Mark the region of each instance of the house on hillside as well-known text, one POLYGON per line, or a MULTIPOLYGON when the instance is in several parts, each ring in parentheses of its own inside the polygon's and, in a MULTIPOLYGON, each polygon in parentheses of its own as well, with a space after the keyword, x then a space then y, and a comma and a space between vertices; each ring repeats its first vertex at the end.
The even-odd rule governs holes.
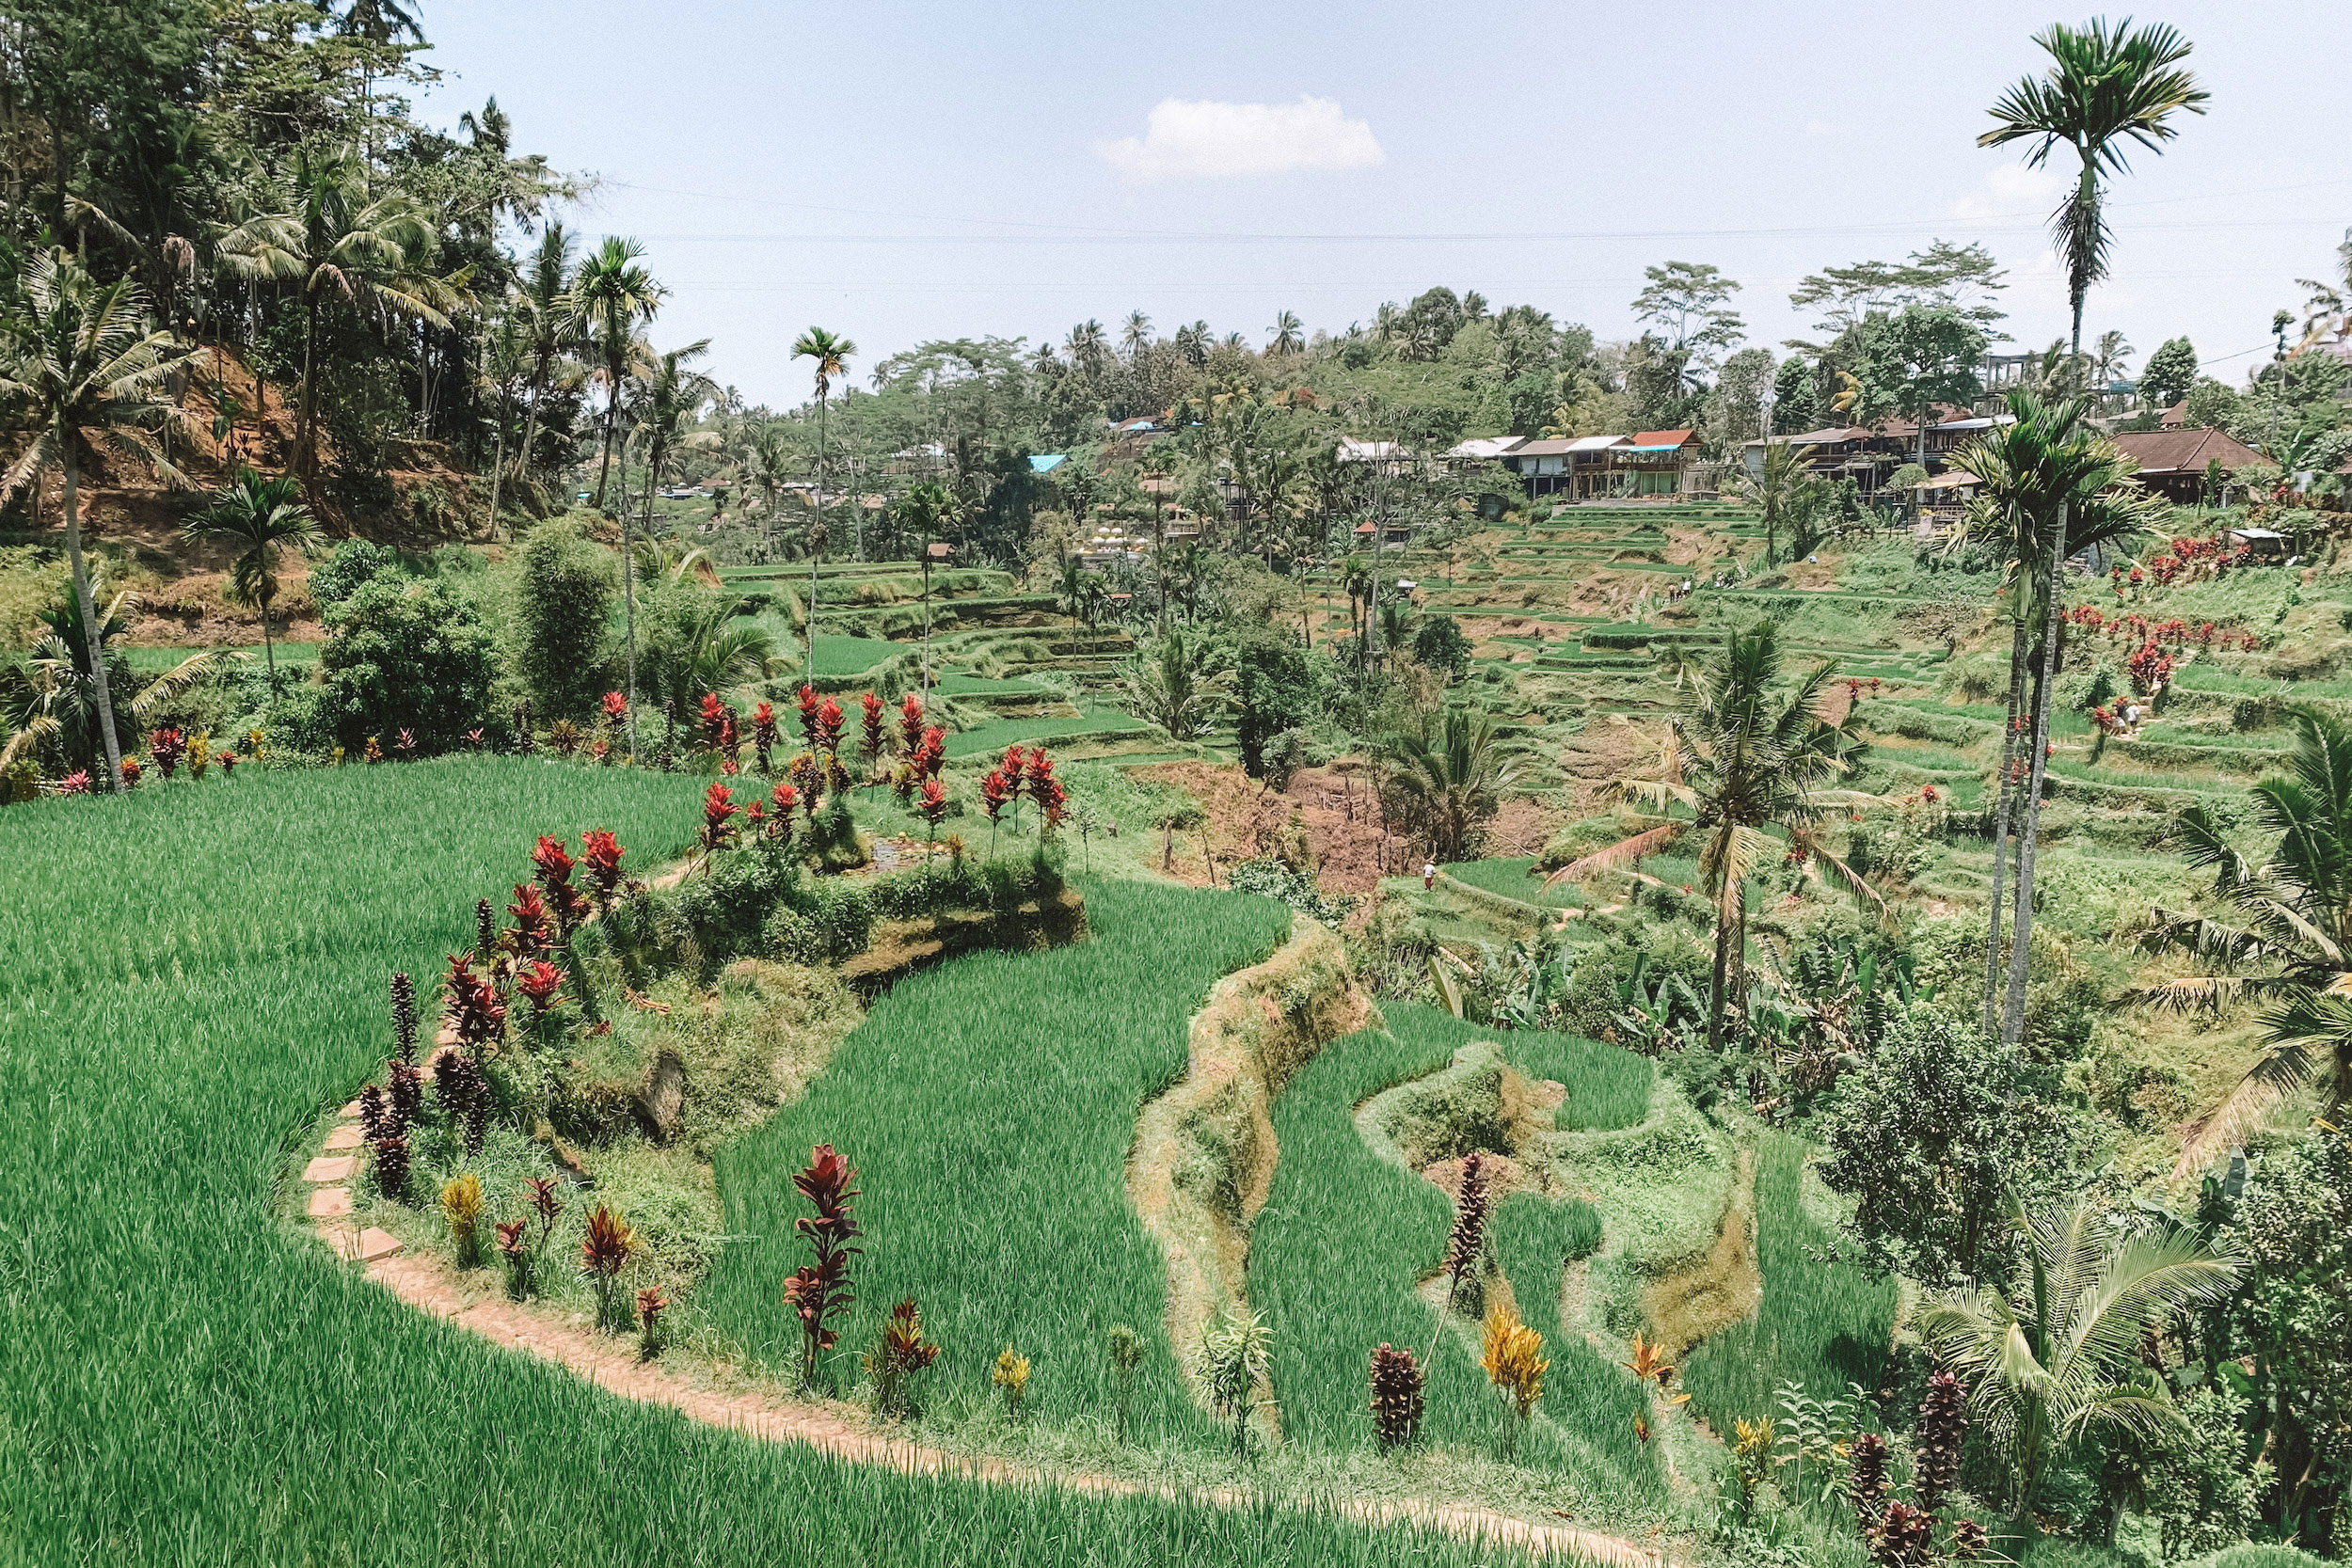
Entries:
POLYGON ((1610 451, 1613 463, 1620 473, 1630 476, 1620 493, 1634 497, 1682 494, 1702 488, 1699 463, 1700 443, 1693 429, 1639 432, 1610 451))
POLYGON ((1529 498, 1555 496, 1577 500, 1615 494, 1621 478, 1612 467, 1611 455, 1630 443, 1625 436, 1589 436, 1521 440, 1498 459, 1507 467, 1518 475, 1529 498))
POLYGON ((1499 462, 1527 442, 1527 437, 1505 436, 1495 437, 1480 437, 1467 439, 1447 450, 1441 456, 1449 467, 1459 468, 1480 462, 1499 462))
POLYGON ((2138 465, 2137 480, 2175 501, 2193 504, 2200 499, 2209 467, 2217 463, 2225 481, 2245 467, 2265 462, 2260 454, 2219 430, 2208 428, 2173 428, 2149 432, 2121 432, 2111 437, 2115 445, 2138 465))

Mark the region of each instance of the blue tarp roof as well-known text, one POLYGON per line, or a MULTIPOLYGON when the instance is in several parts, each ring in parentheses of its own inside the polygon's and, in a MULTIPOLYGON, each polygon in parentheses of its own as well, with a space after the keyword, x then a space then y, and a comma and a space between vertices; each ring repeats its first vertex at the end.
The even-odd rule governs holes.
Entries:
POLYGON ((1034 472, 1042 473, 1048 472, 1066 461, 1067 454, 1042 454, 1031 456, 1028 461, 1034 472))

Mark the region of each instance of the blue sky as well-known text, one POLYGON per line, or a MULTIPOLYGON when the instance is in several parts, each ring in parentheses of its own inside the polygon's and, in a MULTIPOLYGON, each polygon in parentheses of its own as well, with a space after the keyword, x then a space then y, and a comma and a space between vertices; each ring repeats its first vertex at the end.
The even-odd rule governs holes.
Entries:
MULTIPOLYGON (((806 395, 788 343, 812 322, 849 334, 864 350, 852 372, 929 336, 1060 337, 1075 320, 1145 310, 1162 333, 1197 317, 1261 342, 1279 309, 1333 330, 1438 281, 1627 337, 1644 266, 1671 258, 1716 263, 1739 280, 1752 340, 1774 346, 1806 325, 1785 297, 1798 277, 1825 264, 1899 256, 1936 238, 1983 241, 2011 268, 2010 333, 2038 347, 2065 329, 2064 291, 2041 227, 2059 181, 1973 141, 1999 87, 2044 59, 2028 40, 2045 23, 2090 14, 1993 0, 1968 5, 1398 5, 975 6, 427 0, 421 14, 444 79, 421 103, 438 123, 495 92, 524 147, 600 180, 596 196, 567 216, 581 233, 637 235, 674 293, 653 331, 661 345, 710 337, 714 374, 778 406, 806 395)), ((2272 310, 2302 305, 2296 277, 2327 275, 2352 214, 2352 169, 2340 155, 2352 80, 2333 65, 2341 4, 2239 1, 2141 11, 2184 28, 2213 102, 2162 157, 2141 154, 2114 190, 2115 275, 2092 294, 2086 332, 2122 328, 2138 355, 2185 331, 2208 361, 2265 345, 2272 310)), ((2234 382, 2253 355, 2210 366, 2234 382)))

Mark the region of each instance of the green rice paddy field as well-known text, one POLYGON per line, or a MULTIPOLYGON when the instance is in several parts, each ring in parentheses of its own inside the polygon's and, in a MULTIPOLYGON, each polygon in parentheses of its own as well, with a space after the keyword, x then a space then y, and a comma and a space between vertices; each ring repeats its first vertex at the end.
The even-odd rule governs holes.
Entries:
MULTIPOLYGON (((1495 1549, 1264 1506, 1233 1510, 989 1486, 844 1464, 695 1425, 672 1412, 636 1405, 407 1309, 280 1216, 305 1128, 362 1081, 387 1050, 387 972, 431 973, 469 938, 472 898, 520 876, 533 834, 608 825, 645 866, 688 842, 699 796, 687 780, 512 759, 464 758, 400 767, 214 777, 99 800, 54 800, 0 812, 0 1562, 30 1564, 765 1564, 783 1560, 856 1562, 1450 1564, 1497 1560, 1495 1549)), ((980 1185, 956 1194, 973 1227, 1008 1232, 975 1258, 1028 1249, 1039 1272, 1059 1263, 1003 1174, 979 1170, 980 1185)), ((1201 969, 1263 944, 1268 925, 1237 901, 1194 961, 1201 969)), ((1167 1069, 1137 1047, 1132 1072, 1167 1069)), ((977 1116, 964 1147, 987 1149, 977 1116)))

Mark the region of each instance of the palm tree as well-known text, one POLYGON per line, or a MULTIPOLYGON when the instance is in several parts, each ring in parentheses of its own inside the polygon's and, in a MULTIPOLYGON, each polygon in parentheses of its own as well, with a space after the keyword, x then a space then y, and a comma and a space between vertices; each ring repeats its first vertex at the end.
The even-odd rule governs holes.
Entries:
POLYGON ((1133 713, 1164 731, 1173 742, 1185 743, 1202 739, 1215 731, 1216 717, 1229 707, 1233 699, 1233 673, 1228 670, 1210 670, 1206 646, 1187 643, 1179 630, 1162 637, 1149 657, 1138 651, 1125 675, 1133 713))
POLYGON ((610 235, 579 267, 559 316, 564 330, 575 340, 593 344, 606 393, 597 484, 592 505, 600 512, 604 506, 611 460, 625 388, 638 357, 637 327, 652 320, 667 293, 639 262, 644 252, 635 241, 610 235))
MULTIPOLYGON (((815 521, 810 531, 810 582, 807 610, 807 673, 813 681, 816 669, 814 648, 818 597, 817 564, 827 540, 825 522, 825 468, 827 419, 830 388, 834 378, 846 375, 846 362, 856 351, 856 344, 823 328, 812 326, 795 341, 792 357, 812 359, 815 363, 815 379, 819 409, 815 521)), ((862 536, 857 552, 862 559, 862 536)))
POLYGON ((2352 1096, 2352 727, 2315 707, 2294 709, 2296 741, 2286 776, 2262 781, 2251 788, 2261 827, 2281 836, 2265 860, 2255 861, 2232 848, 2204 807, 2191 807, 2177 821, 2190 864, 2216 872, 2215 894, 2240 916, 2234 922, 2157 908, 2140 940, 2143 950, 2189 952, 2219 971, 2158 984, 2140 999, 2164 1006, 2213 1007, 2243 995, 2273 1004, 2259 1019, 2268 1047, 2264 1056, 2220 1101, 2190 1124, 2184 1140, 2183 1173, 2242 1138, 2270 1107, 2314 1081, 2323 1092, 2322 1119, 2339 1122, 2352 1096), (2246 975, 2248 966, 2270 973, 2246 975))
POLYGON ((305 551, 324 537, 320 523, 299 500, 299 483, 288 477, 264 478, 250 467, 241 467, 207 507, 183 523, 183 536, 193 542, 214 541, 228 544, 240 550, 231 567, 233 594, 260 611, 269 685, 277 689, 270 610, 279 587, 277 571, 283 550, 305 551))
POLYGON ((1629 837, 1560 868, 1545 883, 1626 864, 1692 835, 1700 839, 1698 863, 1704 887, 1718 906, 1708 1021, 1710 1048, 1720 1048, 1727 996, 1740 996, 1746 931, 1745 879, 1791 851, 1832 869, 1853 895, 1868 904, 1882 902, 1866 881, 1827 848, 1815 830, 1829 810, 1875 803, 1873 796, 1825 787, 1847 769, 1851 738, 1819 711, 1835 676, 1828 661, 1820 664, 1784 695, 1775 691, 1782 657, 1778 626, 1769 621, 1728 632, 1719 653, 1692 670, 1674 718, 1659 778, 1625 782, 1626 796, 1651 808, 1629 837))
MULTIPOLYGON (((685 369, 687 362, 708 352, 708 339, 655 357, 638 387, 635 412, 638 435, 644 438, 646 467, 643 534, 651 538, 653 498, 671 456, 682 446, 710 444, 716 437, 709 433, 692 431, 696 416, 714 389, 707 377, 685 369)), ((636 650, 632 609, 627 616, 627 667, 631 712, 635 705, 636 650)))
POLYGON ((784 489, 794 469, 796 458, 789 431, 782 420, 767 420, 758 425, 753 436, 748 459, 748 481, 761 492, 765 515, 763 531, 773 539, 777 511, 784 489))
POLYGON ((2133 349, 2121 330, 2109 330, 2100 335, 2094 344, 2091 358, 2091 369, 2095 390, 2102 391, 2122 374, 2133 349))
POLYGON ((1084 600, 1084 571, 1081 558, 1073 549, 1062 555, 1057 584, 1057 605, 1069 618, 1073 650, 1076 642, 1078 622, 1084 600))
POLYGON ((2237 1268, 2185 1228, 2128 1237, 2116 1232, 2087 1198, 2070 1207, 2018 1220, 2026 1243, 2007 1287, 1979 1285, 1943 1295, 1923 1309, 1919 1331, 1937 1360, 1970 1387, 1972 1403, 2008 1465, 2016 1516, 2026 1526, 2052 1450, 2099 1425, 2149 1435, 2180 1419, 2168 1391, 2137 1364, 2144 1335, 2187 1307, 2225 1298, 2237 1268))
POLYGON ((768 633, 745 617, 741 600, 726 599, 707 603, 691 614, 684 627, 684 641, 647 662, 647 678, 652 693, 685 709, 706 692, 729 693, 757 686, 775 677, 781 668, 768 633))
POLYGON ((216 246, 222 264, 234 275, 251 279, 298 282, 305 319, 304 365, 294 467, 306 479, 314 471, 320 322, 323 308, 331 297, 451 329, 446 310, 455 302, 454 291, 424 270, 435 247, 433 231, 400 193, 371 198, 365 171, 348 154, 298 150, 293 165, 291 203, 281 211, 252 216, 224 234, 216 246))
POLYGON ((2180 65, 2193 48, 2174 27, 2158 24, 2139 27, 2096 19, 2080 28, 2054 24, 2033 40, 2054 62, 2044 76, 2020 79, 1990 109, 1997 125, 1978 138, 1979 146, 1994 147, 2019 140, 2035 141, 2026 165, 2040 167, 2060 143, 2074 147, 2080 166, 2076 184, 2052 216, 2051 227, 2067 272, 2072 317, 2071 356, 2079 361, 2085 300, 2090 285, 2106 276, 2111 236, 2105 220, 2102 175, 2127 172, 2126 142, 2155 151, 2179 133, 2171 119, 2180 111, 2201 115, 2208 95, 2180 65))
POLYGON ((1271 331, 1268 353, 1279 357, 1297 354, 1304 346, 1301 320, 1293 312, 1285 309, 1279 312, 1271 331))
POLYGON ((1518 758, 1502 753, 1491 714, 1454 705, 1422 715, 1417 727, 1391 735, 1382 749, 1392 768, 1391 781, 1409 804, 1428 840, 1432 858, 1442 863, 1463 859, 1478 827, 1499 809, 1503 793, 1517 781, 1521 769, 1518 758))
POLYGON ((1152 322, 1148 315, 1139 309, 1131 311, 1122 325, 1121 343, 1131 364, 1144 347, 1152 342, 1152 322))
POLYGON ((556 363, 579 345, 578 322, 565 308, 573 284, 573 240, 560 222, 550 222, 532 253, 511 307, 522 319, 529 339, 531 406, 527 415, 517 472, 527 477, 532 465, 541 406, 551 387, 556 363))
POLYGON ((945 485, 928 482, 914 485, 899 501, 900 524, 916 539, 922 571, 924 621, 920 660, 921 688, 927 696, 930 689, 929 653, 930 635, 930 576, 933 565, 931 545, 950 520, 960 515, 961 502, 945 485))
POLYGON ((1952 467, 1976 478, 1980 488, 1952 543, 1957 549, 1974 534, 1991 532, 2010 550, 2012 636, 2009 702, 1994 827, 1983 1026, 2013 1045, 2023 1031, 2040 806, 2047 762, 2049 709, 2054 693, 2063 594, 2054 590, 2063 560, 2079 550, 2116 544, 2150 525, 2160 499, 2126 482, 2134 465, 2087 423, 2088 404, 2078 400, 2047 405, 2029 393, 2013 391, 2009 400, 2010 421, 1955 451, 1952 467), (2021 804, 2010 964, 2006 991, 1999 977, 2002 881, 2008 841, 2021 804))
POLYGON ((1732 480, 1740 498, 1759 510, 1766 531, 1767 546, 1764 563, 1768 568, 1777 561, 1777 537, 1783 526, 1791 523, 1806 481, 1811 477, 1805 450, 1788 440, 1766 437, 1758 471, 1751 475, 1742 465, 1732 480))
MULTIPOLYGON (((22 663, 0 667, 0 722, 11 734, 0 752, 0 770, 44 743, 53 743, 68 769, 95 771, 103 756, 119 780, 120 748, 172 702, 213 674, 223 658, 245 659, 246 654, 198 653, 141 686, 118 641, 128 632, 127 610, 135 610, 136 600, 128 594, 118 594, 100 618, 85 620, 78 593, 53 606, 43 617, 43 630, 22 663), (103 654, 105 690, 137 691, 123 707, 99 702, 101 664, 92 657, 93 641, 87 628, 97 626, 95 644, 103 654)), ((103 571, 87 586, 91 594, 103 593, 103 571)))
POLYGON ((86 670, 111 787, 120 789, 120 758, 106 663, 100 656, 100 624, 82 543, 78 486, 83 466, 98 455, 142 460, 170 482, 185 483, 147 433, 183 417, 162 394, 184 355, 167 332, 144 331, 145 296, 128 278, 102 286, 61 249, 38 254, 24 272, 23 313, 7 326, 6 358, 0 365, 0 398, 18 406, 24 427, 38 433, 0 481, 0 501, 13 496, 54 467, 61 471, 68 552, 77 620, 88 640, 86 670))

